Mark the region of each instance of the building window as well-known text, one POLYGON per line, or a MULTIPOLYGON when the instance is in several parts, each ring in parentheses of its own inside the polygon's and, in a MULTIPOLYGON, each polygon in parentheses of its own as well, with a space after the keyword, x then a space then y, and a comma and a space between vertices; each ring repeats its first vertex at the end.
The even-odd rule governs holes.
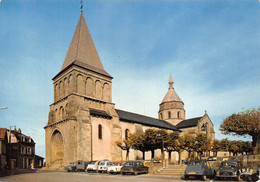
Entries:
POLYGON ((169 110, 168 115, 169 120, 171 117, 171 112, 169 110))
POLYGON ((98 138, 101 139, 102 139, 102 125, 99 124, 98 127, 98 138))
POLYGON ((125 139, 128 140, 129 136, 129 130, 127 128, 125 131, 125 139))
POLYGON ((177 114, 177 118, 180 118, 180 111, 178 111, 177 114))
POLYGON ((27 148, 27 154, 30 155, 31 155, 31 151, 32 153, 31 148, 27 148))
POLYGON ((164 114, 160 113, 160 119, 163 119, 163 115, 164 114))

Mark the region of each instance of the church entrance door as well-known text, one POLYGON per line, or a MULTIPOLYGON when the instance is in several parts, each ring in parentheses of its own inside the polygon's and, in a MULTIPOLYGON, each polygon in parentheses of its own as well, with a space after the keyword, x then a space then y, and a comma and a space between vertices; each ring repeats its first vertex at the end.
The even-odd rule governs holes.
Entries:
POLYGON ((57 130, 55 130, 52 135, 51 140, 51 163, 54 164, 61 163, 63 162, 64 152, 64 147, 62 134, 57 130))

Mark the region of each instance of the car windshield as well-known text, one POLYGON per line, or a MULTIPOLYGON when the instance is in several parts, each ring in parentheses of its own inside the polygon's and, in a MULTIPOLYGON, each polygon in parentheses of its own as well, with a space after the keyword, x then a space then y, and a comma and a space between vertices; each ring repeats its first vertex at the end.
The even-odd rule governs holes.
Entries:
POLYGON ((113 166, 115 164, 112 162, 108 162, 107 165, 109 166, 113 166))
POLYGON ((89 164, 95 164, 96 162, 97 161, 93 161, 89 164))
POLYGON ((127 162, 123 165, 126 166, 135 166, 137 164, 134 162, 127 162))
POLYGON ((197 166, 201 165, 201 161, 190 161, 189 165, 192 165, 197 166))
POLYGON ((102 162, 98 165, 105 165, 105 162, 102 162))
POLYGON ((231 167, 229 168, 233 167, 236 167, 237 165, 238 164, 234 163, 223 162, 222 165, 222 167, 231 167))

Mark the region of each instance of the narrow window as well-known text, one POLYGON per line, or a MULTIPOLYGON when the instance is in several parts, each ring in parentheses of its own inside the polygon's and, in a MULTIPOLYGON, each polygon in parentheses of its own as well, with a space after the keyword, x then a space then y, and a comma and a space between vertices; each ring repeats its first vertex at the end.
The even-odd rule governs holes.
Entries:
POLYGON ((163 115, 164 114, 160 113, 160 119, 163 119, 163 115))
POLYGON ((98 138, 101 139, 102 139, 102 125, 99 124, 98 127, 98 138))
POLYGON ((180 111, 177 112, 177 117, 180 118, 180 111))
POLYGON ((169 110, 168 115, 169 120, 171 117, 171 112, 169 110))
POLYGON ((127 128, 125 131, 125 139, 128 140, 129 136, 129 130, 127 128))

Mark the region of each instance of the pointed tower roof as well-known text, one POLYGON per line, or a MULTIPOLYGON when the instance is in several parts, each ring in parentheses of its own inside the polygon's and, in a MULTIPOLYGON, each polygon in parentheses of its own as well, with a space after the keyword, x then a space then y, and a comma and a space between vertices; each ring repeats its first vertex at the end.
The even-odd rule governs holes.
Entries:
POLYGON ((168 81, 169 85, 169 89, 161 103, 162 104, 166 102, 182 102, 182 101, 176 92, 173 87, 173 82, 174 84, 171 73, 170 75, 169 82, 168 81))
POLYGON ((98 54, 92 39, 86 23, 82 11, 81 13, 78 22, 77 26, 72 39, 68 50, 62 67, 61 72, 63 71, 72 64, 76 64, 77 65, 105 75, 111 77, 104 69, 101 61, 98 54))

